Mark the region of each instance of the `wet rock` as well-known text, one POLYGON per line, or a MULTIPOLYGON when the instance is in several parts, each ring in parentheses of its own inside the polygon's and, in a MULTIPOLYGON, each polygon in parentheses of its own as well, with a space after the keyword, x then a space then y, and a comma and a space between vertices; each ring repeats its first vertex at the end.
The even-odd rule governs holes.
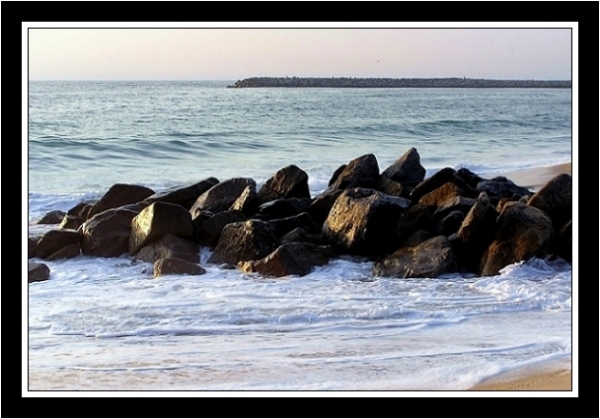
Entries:
POLYGON ((458 210, 453 210, 440 221, 438 222, 436 230, 439 235, 448 236, 456 232, 460 227, 465 217, 464 213, 458 210))
POLYGON ((483 254, 480 265, 480 275, 485 276, 498 274, 501 269, 511 264, 527 260, 533 257, 545 257, 553 234, 552 221, 544 212, 534 207, 518 202, 509 202, 504 207, 497 220, 497 231, 493 241, 483 254))
POLYGON ((403 186, 402 184, 387 177, 382 175, 380 178, 378 183, 375 189, 385 194, 393 196, 403 197, 407 197, 409 192, 407 187, 403 186))
POLYGON ((344 192, 343 188, 338 190, 329 190, 319 195, 311 202, 308 212, 316 224, 322 225, 326 219, 337 198, 344 192))
POLYGON ((41 235, 39 236, 32 236, 28 237, 28 258, 32 258, 37 257, 37 244, 41 237, 41 235))
POLYGON ((410 206, 410 201, 404 198, 385 195, 373 189, 356 188, 344 191, 335 202, 323 226, 323 233, 328 240, 342 251, 355 254, 361 254, 366 256, 380 254, 398 245, 398 238, 394 229, 389 227, 397 224, 398 217, 410 206))
POLYGON ((314 267, 326 264, 336 254, 330 246, 318 246, 308 243, 292 242, 281 245, 272 253, 261 260, 240 262, 239 267, 245 272, 257 272, 265 276, 280 277, 292 275, 304 276, 310 273, 314 267))
POLYGON ((454 184, 463 191, 460 196, 471 197, 475 197, 479 194, 473 190, 461 177, 457 176, 455 170, 447 167, 442 169, 434 174, 430 177, 424 180, 414 187, 409 196, 413 201, 418 202, 423 196, 449 182, 454 184))
POLYGON ((80 236, 78 232, 74 230, 51 230, 42 235, 42 236, 37 243, 36 255, 44 260, 65 246, 76 243, 78 244, 80 240, 80 236))
POLYGON ((310 198, 289 198, 285 199, 277 199, 260 205, 257 213, 254 218, 265 220, 284 218, 294 216, 308 211, 311 205, 312 201, 310 198))
POLYGON ((570 175, 566 174, 562 174, 555 177, 549 181, 528 200, 528 205, 535 207, 545 212, 553 222, 553 225, 556 231, 572 219, 572 179, 570 175))
POLYGON ((103 196, 89 211, 88 218, 92 217, 97 214, 108 209, 111 209, 137 203, 154 194, 153 190, 144 186, 128 184, 114 184, 103 196))
POLYGON ((258 198, 259 204, 279 199, 292 198, 311 198, 308 183, 308 174, 297 166, 293 165, 289 165, 281 169, 273 176, 267 180, 258 192, 258 198))
POLYGON ((153 273, 154 277, 158 277, 171 274, 186 275, 201 275, 206 273, 206 270, 197 264, 189 261, 170 257, 158 259, 154 264, 154 271, 153 273))
POLYGON ((488 196, 493 204, 496 204, 502 197, 511 198, 511 200, 516 200, 512 197, 516 196, 519 197, 530 194, 530 192, 527 188, 518 186, 515 183, 503 176, 499 176, 489 180, 483 180, 478 183, 476 189, 478 193, 485 192, 488 196))
POLYGON ((433 214, 437 208, 433 206, 426 206, 418 204, 412 206, 406 211, 401 214, 400 215, 396 223, 396 234, 400 242, 405 240, 418 230, 422 230, 432 232, 435 228, 435 224, 431 222, 433 214))
POLYGON ((56 224, 60 224, 63 218, 66 214, 64 211, 58 210, 54 210, 45 214, 37 223, 39 225, 56 224))
POLYGON ((76 257, 81 254, 81 248, 79 243, 75 243, 64 246, 44 259, 51 261, 61 259, 68 259, 76 257))
POLYGON ((572 263, 572 221, 568 221, 565 225, 560 228, 555 236, 551 245, 551 253, 564 259, 570 263, 572 263))
POLYGON ((227 211, 243 193, 246 187, 256 188, 256 184, 254 180, 249 178, 232 178, 215 185, 199 196, 189 211, 193 214, 196 209, 207 210, 215 213, 225 211, 227 211))
POLYGON ((231 211, 240 211, 247 219, 256 213, 258 209, 258 198, 255 186, 249 185, 243 190, 241 194, 231 206, 229 209, 231 211))
POLYGON ((328 183, 328 187, 332 186, 335 182, 341 173, 343 172, 347 165, 346 164, 342 164, 344 165, 339 166, 334 172, 328 183))
POLYGON ((28 262, 28 283, 44 281, 49 279, 50 274, 50 270, 48 266, 42 263, 28 262))
POLYGON ((472 191, 468 190, 468 192, 453 182, 446 182, 441 186, 429 192, 421 197, 418 202, 422 205, 434 206, 438 206, 442 204, 446 201, 452 198, 470 195, 472 191))
POLYGON ((154 241, 168 234, 190 239, 194 238, 195 231, 190 212, 180 205, 161 202, 154 202, 143 210, 131 220, 131 231, 129 243, 129 253, 132 255, 136 254, 141 248, 154 241))
POLYGON ((225 211, 213 215, 204 221, 196 230, 196 239, 201 246, 215 247, 217 244, 221 235, 222 231, 226 225, 235 222, 245 221, 247 219, 241 211, 225 211))
POLYGON ((222 232, 221 236, 215 249, 207 263, 220 264, 228 264, 237 265, 240 261, 256 260, 261 259, 271 253, 277 247, 277 239, 270 225, 264 221, 251 219, 247 221, 233 223, 226 225, 222 232))
POLYGON ((348 163, 328 189, 334 190, 337 189, 348 189, 360 187, 365 188, 375 188, 378 184, 380 175, 378 163, 376 157, 372 154, 368 154, 357 158, 348 163))
POLYGON ((317 229, 312 219, 308 213, 304 212, 293 216, 277 219, 268 220, 268 222, 272 228, 272 230, 277 238, 281 237, 290 231, 296 228, 300 227, 308 231, 316 232, 317 229))
POLYGON ((456 175, 465 181, 471 188, 475 190, 477 186, 478 183, 483 180, 482 178, 473 172, 466 168, 461 168, 456 171, 456 175))
POLYGON ((153 263, 162 258, 174 258, 188 261, 194 263, 200 263, 199 246, 198 244, 190 240, 175 236, 171 234, 168 234, 141 248, 135 256, 137 260, 153 263))
POLYGON ((155 202, 163 202, 180 205, 188 210, 189 210, 199 197, 200 196, 214 186, 219 183, 219 180, 213 177, 210 177, 194 184, 181 187, 175 187, 167 189, 163 191, 157 192, 145 199, 148 204, 155 202))
POLYGON ((437 236, 411 247, 402 247, 392 254, 375 263, 373 267, 373 275, 378 276, 405 278, 435 278, 443 274, 456 271, 456 264, 452 248, 447 238, 443 236, 437 236))
POLYGON ((281 237, 278 244, 284 244, 290 242, 304 242, 311 243, 317 245, 326 245, 327 241, 321 232, 314 232, 310 231, 303 227, 298 227, 293 229, 281 237))
POLYGON ((398 182, 404 186, 415 186, 424 180, 426 171, 420 162, 420 156, 415 147, 412 147, 395 162, 383 171, 382 175, 395 181, 398 182))

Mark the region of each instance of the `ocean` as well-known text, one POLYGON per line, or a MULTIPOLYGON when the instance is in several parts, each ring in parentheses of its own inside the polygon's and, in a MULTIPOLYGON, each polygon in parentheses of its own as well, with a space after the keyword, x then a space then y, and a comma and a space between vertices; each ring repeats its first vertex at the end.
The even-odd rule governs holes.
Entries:
MULTIPOLYGON (((372 262, 341 257, 303 277, 268 278, 206 264, 211 250, 202 247, 201 264, 207 271, 206 275, 153 277, 151 265, 128 257, 102 258, 83 256, 68 260, 44 261, 51 269, 50 280, 26 285, 28 313, 27 381, 29 390, 211 392, 215 391, 292 392, 333 391, 460 391, 503 371, 552 362, 571 368, 572 332, 572 266, 563 260, 535 259, 505 267, 497 276, 484 277, 455 273, 432 279, 402 279, 372 276, 372 262)), ((355 158, 372 152, 382 171, 413 146, 417 149, 428 176, 445 167, 468 168, 484 178, 511 171, 572 161, 571 89, 389 89, 281 88, 227 89, 235 81, 30 81, 28 96, 28 222, 24 229, 30 236, 54 228, 35 224, 49 210, 68 210, 80 201, 99 198, 115 183, 141 184, 157 191, 198 182, 212 176, 222 180, 235 177, 252 177, 259 187, 279 169, 293 163, 307 172, 312 196, 322 193, 335 169, 355 158)))

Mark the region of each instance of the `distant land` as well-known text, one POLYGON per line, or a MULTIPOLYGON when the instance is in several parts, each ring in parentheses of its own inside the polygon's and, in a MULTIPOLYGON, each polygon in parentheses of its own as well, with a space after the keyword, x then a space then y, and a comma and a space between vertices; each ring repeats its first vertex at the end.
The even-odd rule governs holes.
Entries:
POLYGON ((295 77, 253 77, 240 80, 227 88, 288 87, 297 88, 301 87, 314 88, 571 88, 572 80, 513 80, 458 78, 355 78, 345 77, 317 78, 295 77))

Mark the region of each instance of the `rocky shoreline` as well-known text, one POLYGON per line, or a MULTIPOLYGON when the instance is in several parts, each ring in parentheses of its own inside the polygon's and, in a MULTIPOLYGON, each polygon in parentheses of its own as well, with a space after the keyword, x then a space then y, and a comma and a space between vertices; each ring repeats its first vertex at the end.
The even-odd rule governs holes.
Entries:
POLYGON ((308 274, 315 267, 341 256, 373 260, 373 276, 408 278, 433 278, 451 272, 468 272, 483 276, 496 274, 506 265, 536 257, 560 257, 571 262, 572 180, 569 174, 556 175, 535 193, 501 176, 486 180, 466 169, 444 168, 427 179, 416 148, 412 148, 382 172, 373 153, 361 156, 339 167, 333 174, 326 191, 314 197, 310 196, 307 173, 293 164, 279 170, 258 189, 254 179, 242 177, 220 181, 212 177, 191 185, 157 192, 144 186, 129 184, 115 184, 97 202, 82 202, 66 212, 50 211, 38 223, 58 226, 39 236, 29 236, 29 257, 38 259, 29 263, 29 283, 51 279, 51 272, 43 260, 67 259, 83 255, 106 258, 129 255, 132 259, 152 264, 154 277, 170 274, 202 275, 205 271, 199 262, 200 246, 214 250, 206 263, 271 277, 308 274))
POLYGON ((511 80, 489 79, 453 78, 356 78, 344 77, 318 78, 296 77, 253 77, 240 80, 227 88, 258 88, 262 87, 323 88, 571 88, 571 80, 511 80))

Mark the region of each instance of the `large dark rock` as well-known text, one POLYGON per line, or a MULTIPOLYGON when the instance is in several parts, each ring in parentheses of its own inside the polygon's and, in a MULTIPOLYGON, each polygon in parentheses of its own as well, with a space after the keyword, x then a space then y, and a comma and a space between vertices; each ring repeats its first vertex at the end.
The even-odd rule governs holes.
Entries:
POLYGON ((227 211, 243 193, 246 187, 256 188, 256 184, 254 180, 250 178, 232 178, 215 185, 199 196, 189 211, 190 211, 193 215, 196 209, 207 210, 215 213, 225 211, 227 211))
POLYGON ((357 158, 348 163, 328 189, 350 189, 359 187, 366 188, 375 188, 378 184, 380 175, 378 163, 376 157, 372 154, 368 154, 357 158))
POLYGON ((189 210, 199 197, 200 196, 214 186, 220 181, 212 176, 197 183, 181 187, 174 187, 163 191, 157 192, 145 199, 148 204, 155 202, 165 202, 180 205, 188 210, 189 210))
POLYGON ((241 211, 224 211, 213 215, 199 225, 195 223, 197 225, 196 232, 196 239, 201 246, 215 247, 217 244, 221 235, 222 231, 226 225, 235 222, 245 221, 247 219, 241 211))
POLYGON ((32 236, 28 237, 28 258, 32 258, 37 257, 37 244, 41 237, 41 235, 37 236, 32 236))
POLYGON ((264 203, 259 206, 258 211, 254 218, 266 220, 290 217, 308 211, 311 205, 312 201, 310 198, 289 198, 285 199, 278 199, 264 203))
POLYGON ((341 165, 335 170, 330 179, 328 183, 328 187, 331 187, 335 182, 341 173, 343 172, 347 165, 346 164, 342 164, 344 165, 341 165))
POLYGON ((80 236, 78 232, 74 230, 66 230, 63 229, 59 230, 51 230, 45 233, 38 241, 36 249, 36 255, 44 260, 62 248, 71 244, 78 244, 80 240, 80 236))
POLYGON ((409 150, 390 166, 383 171, 382 175, 395 181, 398 182, 404 186, 414 186, 424 180, 426 169, 421 165, 419 154, 415 148, 411 147, 409 150))
POLYGON ((409 207, 410 203, 407 199, 383 194, 373 189, 356 188, 344 191, 335 202, 323 226, 323 233, 328 240, 342 251, 355 254, 361 254, 366 256, 381 254, 394 248, 399 244, 395 229, 389 227, 396 225, 399 216, 409 207))
POLYGON ((527 188, 516 185, 513 181, 512 181, 503 176, 499 176, 488 180, 483 180, 478 183, 476 189, 478 193, 486 192, 491 202, 495 205, 503 197, 514 199, 513 197, 519 197, 532 194, 527 188))
POLYGON ((310 198, 308 182, 308 174, 297 166, 293 165, 289 165, 281 169, 273 176, 267 180, 258 192, 258 198, 259 204, 283 198, 310 198))
POLYGON ((231 211, 239 211, 245 215, 248 218, 255 214, 258 208, 258 198, 256 190, 256 187, 252 185, 248 185, 242 192, 241 194, 231 206, 229 209, 231 211))
POLYGON ((570 220, 572 219, 572 179, 570 175, 566 174, 560 174, 549 181, 528 200, 528 205, 535 207, 543 211, 550 217, 553 222, 554 229, 557 231, 570 220))
POLYGON ((128 253, 132 219, 138 215, 142 209, 142 205, 135 204, 104 211, 94 216, 81 225, 79 229, 81 236, 81 243, 82 253, 86 255, 104 257, 117 257, 122 255, 128 253))
POLYGON ((87 218, 82 216, 70 215, 66 214, 61 221, 59 225, 59 228, 64 229, 76 230, 85 222, 87 218))
POLYGON ((152 189, 140 185, 124 184, 114 184, 103 196, 89 211, 88 218, 92 217, 97 214, 108 209, 111 209, 137 203, 154 194, 152 189))
POLYGON ((336 254, 330 246, 318 246, 308 243, 292 242, 281 245, 272 253, 260 260, 240 262, 238 267, 245 272, 256 272, 266 276, 279 277, 294 275, 303 276, 309 274, 314 267, 326 264, 336 254))
POLYGON ((189 261, 176 258, 168 257, 159 259, 154 264, 154 269, 153 276, 157 277, 170 274, 185 275, 202 275, 207 271, 197 264, 189 261))
POLYGON ((409 196, 413 201, 418 202, 423 196, 449 182, 454 184, 463 191, 460 195, 467 197, 476 197, 477 193, 460 177, 456 173, 454 169, 448 167, 440 170, 414 187, 409 196))
POLYGON ((449 236, 456 232, 460 227, 465 217, 464 213, 458 210, 452 211, 437 223, 436 232, 440 235, 449 236))
POLYGON ((289 217, 268 220, 268 224, 269 223, 276 237, 280 238, 287 233, 292 230, 296 228, 302 228, 308 231, 316 233, 317 229, 312 219, 308 213, 304 212, 299 214, 289 217))
POLYGON ((325 221, 333 205, 337 199, 344 191, 342 188, 338 190, 329 190, 317 196, 312 202, 308 210, 308 212, 316 223, 320 225, 325 221))
POLYGON ((409 193, 409 188, 405 187, 400 183, 389 178, 383 175, 380 178, 378 183, 375 189, 385 194, 393 196, 397 196, 408 197, 409 193))
POLYGON ((38 225, 55 224, 60 224, 63 218, 66 214, 64 211, 58 210, 54 210, 45 214, 37 223, 38 225))
POLYGON ((472 196, 472 190, 465 191, 464 189, 457 185, 453 182, 446 182, 446 183, 422 196, 419 200, 419 204, 423 205, 432 206, 438 206, 442 204, 449 199, 462 196, 463 197, 472 196))
POLYGON ((462 212, 465 216, 469 212, 472 207, 476 202, 476 199, 472 198, 468 198, 461 196, 456 196, 446 200, 436 207, 434 212, 433 212, 431 220, 436 225, 451 212, 458 211, 462 212))
POLYGON ((162 258, 175 258, 185 260, 194 263, 200 263, 199 246, 198 244, 190 240, 175 236, 171 234, 168 234, 142 248, 139 251, 134 257, 138 260, 153 263, 162 258))
POLYGON ((572 221, 569 221, 563 226, 558 230, 553 239, 551 246, 551 253, 557 256, 561 257, 570 263, 572 263, 572 221))
POLYGON ((267 222, 259 220, 250 220, 243 222, 237 222, 226 225, 222 232, 220 239, 213 253, 208 260, 208 263, 237 265, 240 261, 256 260, 261 259, 271 253, 277 247, 277 239, 271 227, 267 222))
POLYGON ((64 246, 44 259, 51 261, 61 259, 68 259, 76 257, 81 254, 81 248, 79 243, 75 243, 64 246))
POLYGON ((131 233, 129 243, 129 253, 132 255, 136 254, 141 248, 154 241, 168 234, 170 234, 184 238, 193 239, 195 231, 190 212, 180 205, 161 202, 154 202, 143 210, 131 220, 131 233))
POLYGON ((433 206, 426 206, 418 204, 415 204, 406 211, 401 214, 398 219, 396 225, 396 233, 400 242, 405 240, 418 230, 422 230, 430 232, 435 231, 436 224, 432 222, 432 218, 433 214, 437 208, 433 206))
POLYGON ((28 262, 28 283, 44 281, 49 279, 50 274, 50 270, 48 266, 42 263, 28 262))
POLYGON ((415 246, 409 247, 402 247, 392 254, 375 263, 373 267, 373 275, 404 278, 435 278, 443 274, 456 271, 456 264, 453 251, 448 239, 444 236, 437 236, 430 239, 426 240, 415 246))
POLYGON ((458 176, 466 182, 471 188, 475 190, 477 186, 478 183, 483 180, 482 178, 473 172, 466 168, 461 168, 456 171, 456 175, 458 176))
POLYGON ((315 232, 310 231, 303 227, 298 227, 291 230, 280 238, 279 244, 284 244, 290 242, 304 242, 311 243, 317 245, 326 245, 327 241, 321 231, 315 232))
POLYGON ((480 274, 484 276, 498 274, 500 270, 508 265, 536 257, 545 257, 553 234, 552 221, 544 212, 534 207, 518 202, 509 202, 504 207, 497 220, 497 231, 493 241, 483 254, 480 265, 480 274))

